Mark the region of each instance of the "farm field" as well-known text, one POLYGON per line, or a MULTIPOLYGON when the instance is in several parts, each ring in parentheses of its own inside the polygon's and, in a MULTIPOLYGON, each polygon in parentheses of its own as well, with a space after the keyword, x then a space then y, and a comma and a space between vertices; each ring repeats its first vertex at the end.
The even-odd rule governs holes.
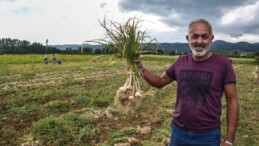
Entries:
MULTIPOLYGON (((9 146, 17 145, 30 146, 57 146, 69 145, 96 146, 111 146, 121 143, 129 143, 133 146, 161 146, 166 144, 170 136, 170 124, 172 117, 175 102, 176 92, 176 83, 173 83, 161 89, 153 88, 141 78, 139 78, 141 89, 143 93, 142 103, 134 109, 130 110, 120 108, 114 105, 114 97, 118 88, 123 86, 127 78, 127 74, 124 62, 120 60, 112 65, 109 56, 99 57, 96 62, 90 61, 94 56, 82 55, 56 55, 57 59, 64 59, 64 64, 59 65, 50 63, 46 65, 41 62, 43 55, 0 55, 0 145, 9 146)), ((240 119, 235 144, 238 146, 259 146, 259 128, 258 123, 259 101, 259 65, 252 59, 233 59, 234 68, 237 76, 237 88, 240 107, 240 119)), ((175 58, 171 56, 144 56, 143 63, 146 68, 159 75, 166 69, 175 58)), ((225 99, 223 96, 222 126, 222 141, 226 133, 226 123, 225 119, 226 109, 225 99)))

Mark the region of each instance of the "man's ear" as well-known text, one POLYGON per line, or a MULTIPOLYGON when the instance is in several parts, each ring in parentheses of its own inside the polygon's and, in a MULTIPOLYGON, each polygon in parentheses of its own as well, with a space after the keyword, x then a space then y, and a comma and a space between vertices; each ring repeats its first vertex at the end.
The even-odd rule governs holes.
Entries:
POLYGON ((211 42, 214 38, 214 35, 212 35, 211 42))
POLYGON ((189 35, 186 35, 186 39, 189 43, 189 35))

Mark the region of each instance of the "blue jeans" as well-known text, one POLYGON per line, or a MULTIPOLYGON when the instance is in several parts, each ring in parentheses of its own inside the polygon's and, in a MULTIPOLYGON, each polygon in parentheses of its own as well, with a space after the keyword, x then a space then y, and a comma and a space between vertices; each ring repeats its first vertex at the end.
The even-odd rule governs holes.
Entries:
POLYGON ((195 132, 187 131, 178 127, 173 123, 171 124, 172 132, 170 142, 170 146, 220 146, 220 128, 218 128, 218 129, 206 132, 195 132))

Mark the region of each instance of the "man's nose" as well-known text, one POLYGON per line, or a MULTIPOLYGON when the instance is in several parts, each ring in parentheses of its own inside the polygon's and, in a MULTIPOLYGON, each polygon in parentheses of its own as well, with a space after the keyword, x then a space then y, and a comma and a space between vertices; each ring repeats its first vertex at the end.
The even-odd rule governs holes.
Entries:
POLYGON ((202 43, 203 41, 201 37, 198 37, 197 42, 198 43, 202 43))

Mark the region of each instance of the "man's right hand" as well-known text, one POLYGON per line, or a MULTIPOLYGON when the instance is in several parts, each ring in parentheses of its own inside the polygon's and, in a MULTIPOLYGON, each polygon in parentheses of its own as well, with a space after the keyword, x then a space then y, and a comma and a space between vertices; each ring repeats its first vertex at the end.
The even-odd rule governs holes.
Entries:
POLYGON ((135 60, 135 62, 137 65, 138 70, 139 74, 141 74, 142 75, 144 70, 146 69, 144 68, 140 59, 136 59, 138 60, 135 60))

